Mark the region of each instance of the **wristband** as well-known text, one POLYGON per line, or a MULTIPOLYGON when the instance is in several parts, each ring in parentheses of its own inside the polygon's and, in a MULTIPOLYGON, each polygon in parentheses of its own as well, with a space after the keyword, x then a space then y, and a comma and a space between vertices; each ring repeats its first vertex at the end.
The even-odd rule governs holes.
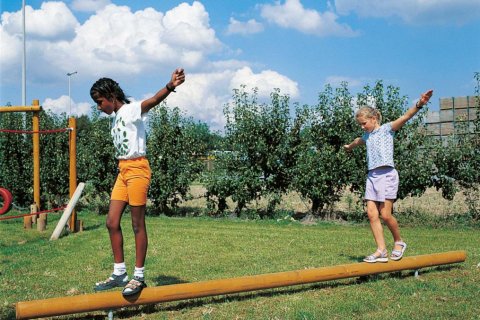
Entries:
POLYGON ((423 104, 422 106, 419 106, 419 102, 420 102, 419 100, 416 104, 416 108, 418 109, 422 109, 423 108, 423 104))
POLYGON ((174 86, 173 88, 169 86, 169 83, 167 83, 165 87, 169 92, 176 92, 174 86))

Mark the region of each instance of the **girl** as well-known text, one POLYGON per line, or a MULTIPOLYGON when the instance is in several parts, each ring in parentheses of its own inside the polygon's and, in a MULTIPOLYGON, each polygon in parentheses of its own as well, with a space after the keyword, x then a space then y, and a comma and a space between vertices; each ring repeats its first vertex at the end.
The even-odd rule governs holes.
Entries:
POLYGON ((146 144, 145 123, 147 112, 156 106, 185 81, 184 69, 179 68, 172 73, 170 82, 152 97, 145 100, 132 102, 127 98, 117 82, 108 78, 102 78, 93 84, 90 94, 100 110, 109 115, 115 113, 113 120, 111 132, 115 147, 115 155, 119 162, 119 172, 111 194, 109 210, 106 221, 106 226, 109 232, 114 261, 113 272, 111 276, 104 281, 96 283, 95 291, 107 290, 116 287, 124 287, 122 294, 128 296, 139 293, 146 285, 144 278, 144 265, 146 256, 148 241, 145 223, 145 211, 151 172, 146 155, 146 144), (131 207, 132 226, 135 239, 136 257, 133 277, 129 282, 124 260, 123 241, 123 236, 120 223, 122 215, 127 204, 131 207))
POLYGON ((372 232, 378 249, 372 254, 364 258, 365 262, 373 263, 378 262, 388 262, 388 254, 385 243, 382 225, 379 219, 379 214, 392 234, 394 241, 394 247, 390 256, 390 260, 400 260, 403 256, 407 246, 402 240, 397 221, 392 214, 394 201, 396 200, 399 181, 397 172, 394 166, 393 155, 393 140, 394 132, 398 130, 426 104, 432 96, 433 90, 429 90, 421 95, 420 100, 403 115, 396 120, 381 126, 381 115, 379 111, 370 107, 361 107, 356 114, 356 121, 365 132, 362 137, 356 138, 352 143, 343 146, 347 152, 360 145, 366 144, 367 154, 368 174, 366 184, 365 199, 367 203, 367 212, 372 232))

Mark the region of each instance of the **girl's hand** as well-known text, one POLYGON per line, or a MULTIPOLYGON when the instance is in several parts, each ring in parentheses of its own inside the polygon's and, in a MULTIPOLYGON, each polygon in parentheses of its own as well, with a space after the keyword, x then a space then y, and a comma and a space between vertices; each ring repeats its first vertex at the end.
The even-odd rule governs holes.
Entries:
POLYGON ((422 94, 420 99, 417 103, 417 107, 420 108, 427 104, 433 93, 433 90, 429 90, 422 94))
POLYGON ((350 145, 344 145, 343 147, 346 152, 348 152, 352 151, 352 147, 351 149, 350 145))

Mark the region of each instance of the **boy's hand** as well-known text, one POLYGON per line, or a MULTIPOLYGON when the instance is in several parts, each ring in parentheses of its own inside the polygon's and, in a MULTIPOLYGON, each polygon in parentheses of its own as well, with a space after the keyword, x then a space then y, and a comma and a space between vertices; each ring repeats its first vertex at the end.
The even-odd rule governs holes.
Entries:
POLYGON ((344 145, 343 147, 346 152, 351 152, 352 150, 353 149, 349 146, 351 145, 344 145))
POLYGON ((172 74, 171 80, 171 84, 172 84, 174 88, 182 84, 185 80, 185 76, 184 69, 182 68, 177 68, 172 74))
POLYGON ((433 90, 429 90, 422 94, 420 99, 417 103, 417 107, 420 108, 427 104, 429 101, 429 100, 433 94, 433 90))

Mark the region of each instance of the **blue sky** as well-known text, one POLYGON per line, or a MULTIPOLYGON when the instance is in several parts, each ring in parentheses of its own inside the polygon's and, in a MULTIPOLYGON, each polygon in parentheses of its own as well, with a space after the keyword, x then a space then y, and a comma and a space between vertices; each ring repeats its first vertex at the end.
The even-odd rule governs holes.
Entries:
MULTIPOLYGON (((221 129, 224 123, 222 108, 231 99, 232 89, 244 84, 249 88, 258 87, 260 98, 267 98, 275 87, 290 96, 292 102, 315 104, 319 93, 327 83, 337 86, 342 81, 347 81, 353 94, 377 80, 396 86, 413 102, 424 91, 432 87, 434 91, 431 108, 436 109, 440 97, 473 95, 475 88, 473 73, 480 70, 480 0, 405 0, 401 1, 347 0, 316 1, 312 0, 170 1, 81 0, 61 1, 26 0, 27 40, 27 104, 38 98, 43 107, 58 112, 69 112, 68 83, 67 73, 77 71, 71 78, 72 114, 88 113, 92 104, 88 90, 98 78, 106 76, 117 80, 127 94, 138 100, 153 94, 165 84, 176 67, 185 67, 188 80, 167 101, 169 105, 179 107, 195 119, 206 122, 214 129, 221 129)), ((21 105, 22 39, 21 34, 21 0, 1 0, 0 43, 0 104, 21 105)))

